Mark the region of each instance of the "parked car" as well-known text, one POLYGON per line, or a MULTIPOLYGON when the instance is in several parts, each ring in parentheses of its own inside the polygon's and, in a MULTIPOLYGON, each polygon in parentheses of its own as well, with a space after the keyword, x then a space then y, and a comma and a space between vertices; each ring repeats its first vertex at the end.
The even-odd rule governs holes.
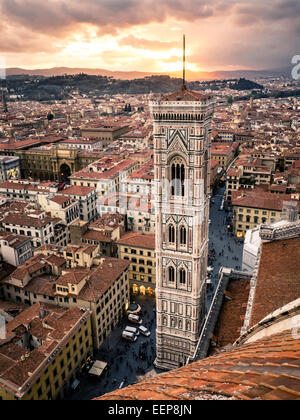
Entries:
POLYGON ((140 325, 139 330, 144 336, 149 337, 151 334, 149 330, 143 326, 141 326, 140 325))
POLYGON ((139 316, 131 314, 129 314, 128 319, 131 322, 136 324, 140 324, 140 325, 142 324, 142 320, 139 316))
POLYGON ((123 331, 122 336, 123 339, 129 341, 133 342, 137 341, 137 337, 136 335, 132 333, 127 331, 123 331))
POLYGON ((141 335, 140 334, 139 330, 138 329, 133 327, 127 326, 125 329, 125 331, 133 334, 137 336, 141 335))

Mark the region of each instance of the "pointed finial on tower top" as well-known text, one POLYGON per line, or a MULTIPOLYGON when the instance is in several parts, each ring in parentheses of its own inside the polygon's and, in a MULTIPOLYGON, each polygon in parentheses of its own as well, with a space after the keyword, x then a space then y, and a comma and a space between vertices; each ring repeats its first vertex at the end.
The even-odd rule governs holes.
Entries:
POLYGON ((187 89, 186 84, 186 37, 184 33, 183 38, 183 79, 182 90, 186 90, 187 89))

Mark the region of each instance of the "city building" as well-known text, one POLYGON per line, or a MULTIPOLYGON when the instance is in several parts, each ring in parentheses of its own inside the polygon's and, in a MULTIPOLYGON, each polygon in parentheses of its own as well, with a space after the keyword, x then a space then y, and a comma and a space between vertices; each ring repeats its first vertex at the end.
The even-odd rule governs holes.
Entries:
POLYGON ((155 295, 156 285, 156 264, 155 241, 155 235, 151 234, 147 235, 136 233, 128 233, 123 236, 117 241, 119 258, 126 260, 131 262, 129 270, 129 278, 131 290, 135 294, 149 295, 151 296, 155 295))
POLYGON ((116 125, 112 126, 107 125, 97 126, 97 123, 92 126, 81 127, 81 133, 82 137, 87 138, 89 137, 94 138, 101 140, 104 146, 108 145, 130 131, 130 126, 120 126, 116 125))
POLYGON ((98 350, 106 338, 119 323, 130 303, 130 294, 128 270, 129 262, 120 259, 108 258, 94 258, 97 252, 96 247, 68 247, 62 253, 48 246, 42 248, 41 253, 36 252, 34 256, 21 265, 9 276, 2 280, 2 292, 5 300, 21 304, 32 305, 36 303, 46 303, 68 308, 88 308, 92 313, 92 332, 94 349, 98 350), (78 259, 74 251, 81 249, 78 259), (92 258, 94 265, 89 267, 92 258), (66 268, 73 265, 77 268, 66 268), (88 255, 82 255, 88 250, 88 255), (67 259, 63 258, 65 253, 67 259))
POLYGON ((40 206, 41 210, 45 211, 46 213, 50 213, 52 217, 59 218, 64 225, 68 226, 75 221, 79 219, 79 202, 68 196, 52 195, 47 196, 45 195, 38 195, 38 202, 40 206))
POLYGON ((21 175, 20 161, 21 160, 17 157, 0 156, 0 182, 11 180, 19 179, 21 175))
POLYGON ((37 303, 23 311, 8 322, 5 327, 5 337, 0 337, 0 400, 59 400, 67 396, 74 382, 79 376, 83 367, 91 358, 93 354, 91 327, 91 311, 77 308, 66 309, 51 305, 37 303))
POLYGON ((214 143, 212 144, 211 153, 211 159, 216 162, 224 169, 222 170, 226 170, 234 159, 236 151, 237 145, 238 144, 234 144, 218 143, 214 143))
POLYGON ((25 236, 18 235, 13 233, 3 232, 0 231, 0 253, 3 261, 15 267, 20 265, 33 256, 33 246, 30 238, 25 236))
POLYGON ((63 190, 59 192, 59 195, 62 195, 66 197, 70 197, 74 200, 77 200, 79 203, 79 218, 81 221, 92 222, 97 218, 97 193, 95 188, 87 186, 77 186, 73 185, 67 187, 63 190))
POLYGON ((101 158, 102 156, 102 151, 96 152, 83 151, 65 146, 43 146, 28 150, 17 151, 16 154, 21 160, 21 164, 22 174, 25 179, 58 181, 65 180, 74 172, 78 171, 84 168, 89 164, 101 158))
POLYGON ((297 205, 299 214, 300 206, 299 195, 290 195, 282 194, 278 195, 267 191, 262 190, 259 188, 248 190, 242 190, 233 192, 232 200, 233 212, 233 227, 234 235, 240 238, 244 238, 247 231, 253 229, 262 224, 272 224, 280 221, 282 217, 282 213, 285 202, 294 201, 297 205))
POLYGON ((232 192, 244 188, 251 188, 256 185, 270 185, 271 183, 273 171, 266 163, 263 159, 258 158, 254 158, 249 156, 250 157, 241 157, 235 162, 234 166, 230 168, 227 172, 226 193, 226 200, 231 203, 232 196, 232 192))
MULTIPOLYGON (((137 168, 138 164, 136 161, 130 159, 110 158, 104 158, 99 161, 95 162, 86 168, 78 172, 72 174, 70 178, 72 186, 85 186, 95 188, 99 198, 104 197, 112 193, 118 194, 120 190, 120 183, 132 173, 137 168)), ((102 214, 99 210, 98 214, 102 214)))
POLYGON ((155 364, 158 369, 173 369, 185 364, 190 356, 195 352, 205 316, 208 244, 211 154, 211 122, 214 110, 214 102, 212 96, 188 91, 184 84, 180 91, 165 96, 159 101, 149 102, 154 123, 154 166, 156 190, 156 278, 157 312, 157 358, 155 364))
POLYGON ((63 255, 66 261, 66 266, 69 268, 91 268, 94 264, 96 258, 100 256, 100 247, 92 245, 84 246, 79 245, 75 244, 69 244, 63 251, 63 255))
POLYGON ((99 251, 102 256, 113 257, 117 257, 118 253, 117 241, 118 241, 125 231, 125 227, 124 216, 119 214, 113 214, 107 213, 99 219, 94 222, 95 223, 90 224, 88 228, 83 231, 80 240, 83 244, 95 245, 100 247, 99 251))
POLYGON ((46 244, 55 244, 57 240, 57 237, 55 237, 55 226, 59 221, 56 219, 46 215, 46 213, 42 211, 37 211, 29 214, 11 214, 4 217, 1 221, 3 228, 6 232, 11 232, 18 235, 25 236, 30 238, 34 247, 37 248, 46 244))

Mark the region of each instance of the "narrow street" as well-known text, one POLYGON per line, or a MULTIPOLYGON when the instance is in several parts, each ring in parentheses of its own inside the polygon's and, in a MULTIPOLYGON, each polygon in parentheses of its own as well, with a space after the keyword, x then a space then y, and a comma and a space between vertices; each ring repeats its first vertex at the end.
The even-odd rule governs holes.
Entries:
POLYGON ((225 188, 218 188, 213 197, 212 196, 210 218, 211 222, 210 227, 209 258, 208 266, 213 267, 212 277, 211 275, 212 285, 208 289, 208 295, 207 304, 210 305, 214 292, 219 280, 220 267, 226 267, 240 270, 242 266, 243 245, 240 241, 236 239, 228 229, 231 217, 230 213, 225 212, 221 207, 225 192, 225 188))

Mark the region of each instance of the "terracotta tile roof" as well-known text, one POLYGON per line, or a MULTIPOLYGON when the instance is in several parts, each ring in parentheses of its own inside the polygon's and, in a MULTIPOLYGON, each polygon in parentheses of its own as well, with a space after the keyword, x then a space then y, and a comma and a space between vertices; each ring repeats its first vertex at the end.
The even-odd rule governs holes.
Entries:
POLYGON ((283 333, 266 338, 251 344, 247 344, 233 350, 203 360, 174 371, 159 375, 154 378, 104 396, 99 400, 204 400, 211 399, 262 400, 300 400, 300 338, 293 337, 290 330, 283 333))
POLYGON ((229 145, 225 144, 213 143, 212 146, 211 152, 212 156, 215 155, 222 155, 226 156, 233 152, 234 150, 231 144, 229 145))
POLYGON ((30 388, 40 375, 52 361, 48 356, 60 345, 65 345, 62 341, 69 333, 77 331, 80 327, 79 321, 85 321, 86 317, 91 315, 90 311, 85 312, 76 307, 69 309, 38 303, 26 309, 12 321, 7 324, 7 331, 15 333, 15 338, 8 334, 6 338, 12 340, 7 343, 0 343, 0 386, 6 389, 18 397, 22 397, 30 388), (22 336, 18 334, 26 334, 41 339, 44 343, 37 349, 23 348, 15 343, 15 339, 19 342, 22 336), (36 372, 39 367, 41 372, 36 372))
POLYGON ((250 279, 233 279, 231 278, 225 294, 223 303, 216 327, 214 333, 213 341, 215 342, 218 349, 222 348, 228 345, 233 345, 240 335, 244 322, 250 290, 250 279))
POLYGON ((33 217, 23 214, 11 214, 7 216, 2 220, 3 225, 4 224, 11 225, 23 226, 35 228, 38 228, 46 226, 52 222, 54 222, 54 219, 50 217, 46 216, 45 218, 41 219, 33 217))
MULTIPOLYGON (((282 194, 278 195, 270 192, 266 192, 256 187, 254 190, 233 191, 232 198, 232 205, 235 206, 254 208, 270 210, 278 211, 282 211, 284 201, 291 201, 291 196, 291 195, 282 194)), ((298 201, 299 212, 300 210, 300 201, 298 201)), ((292 200, 293 201, 297 200, 292 200)))
POLYGON ((1 239, 5 240, 10 248, 17 248, 20 246, 21 246, 27 242, 30 242, 30 238, 22 235, 18 235, 10 232, 2 232, 4 233, 0 233, 0 239, 1 239))
POLYGON ((67 188, 60 192, 60 194, 75 196, 85 196, 93 192, 95 192, 95 189, 91 187, 83 186, 71 186, 67 188))
POLYGON ((29 259, 24 263, 20 265, 15 269, 11 275, 11 277, 16 279, 23 280, 27 274, 33 275, 39 272, 44 268, 52 266, 60 267, 65 264, 65 260, 61 257, 55 256, 56 255, 45 256, 42 254, 37 254, 29 259))
POLYGON ((87 282, 86 286, 84 287, 80 293, 80 297, 84 300, 95 302, 99 300, 99 299, 122 274, 129 266, 130 264, 129 262, 124 260, 113 258, 103 258, 100 266, 96 270, 92 272, 90 277, 87 282))
POLYGON ((272 312, 299 298, 300 292, 300 238, 295 238, 282 241, 277 241, 262 244, 261 257, 256 282, 256 286, 254 300, 251 315, 251 326, 255 325, 265 317, 272 312))
POLYGON ((88 240, 106 243, 111 243, 112 241, 112 240, 111 236, 107 236, 102 232, 94 230, 89 230, 80 238, 83 240, 88 240))
POLYGON ((78 172, 73 174, 70 178, 75 180, 82 179, 88 179, 100 180, 113 179, 119 175, 120 171, 124 171, 128 169, 133 166, 136 162, 134 160, 126 159, 122 160, 118 163, 114 163, 114 162, 109 165, 105 165, 103 159, 98 162, 96 162, 92 165, 96 168, 106 168, 108 169, 101 172, 93 171, 92 172, 86 169, 84 169, 78 172))
POLYGON ((70 200, 70 198, 62 196, 55 196, 49 200, 52 201, 56 203, 61 205, 65 203, 68 203, 70 200))
POLYGON ((28 292, 33 293, 39 295, 44 295, 48 297, 53 297, 53 299, 56 295, 56 277, 46 276, 43 276, 32 279, 30 282, 24 289, 25 292, 28 292))
POLYGON ((135 247, 139 247, 149 249, 155 250, 155 235, 153 234, 146 235, 135 233, 130 233, 125 235, 120 239, 116 242, 120 245, 126 245, 135 247))
POLYGON ((71 284, 76 285, 78 284, 88 276, 90 272, 89 270, 81 270, 77 269, 71 270, 64 270, 63 274, 61 275, 57 281, 57 285, 66 285, 71 284))

